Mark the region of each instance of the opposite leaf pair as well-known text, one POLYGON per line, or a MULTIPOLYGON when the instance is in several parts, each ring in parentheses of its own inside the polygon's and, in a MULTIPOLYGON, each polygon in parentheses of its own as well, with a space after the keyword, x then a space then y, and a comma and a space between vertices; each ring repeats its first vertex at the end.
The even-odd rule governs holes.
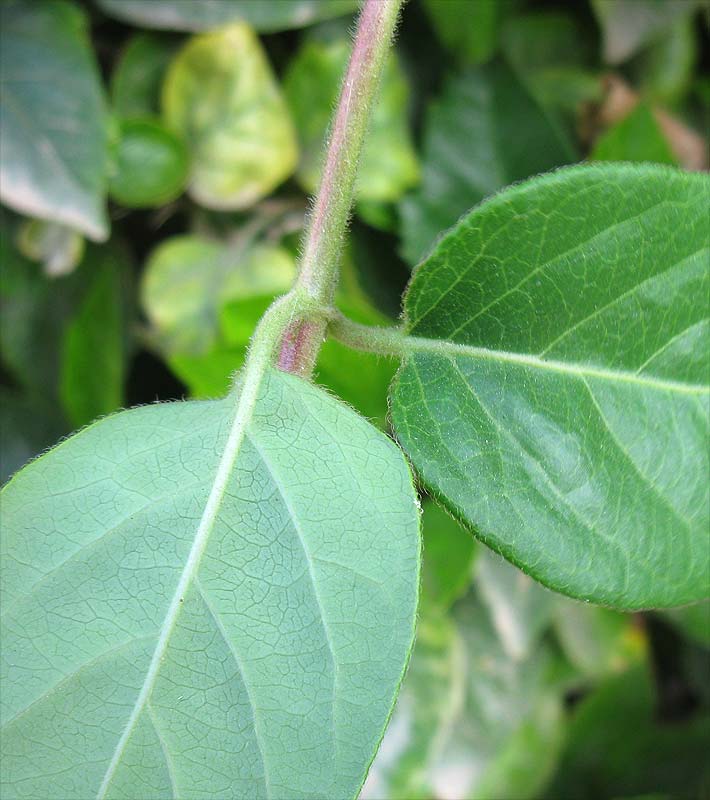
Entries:
MULTIPOLYGON (((402 453, 368 422, 308 382, 268 369, 247 414, 235 410, 235 399, 155 405, 115 415, 92 426, 25 468, 5 488, 3 500, 3 681, 3 792, 16 796, 181 797, 355 797, 387 723, 412 645, 419 579, 420 549, 415 491, 402 453)), ((358 346, 404 355, 391 397, 394 430, 427 486, 491 545, 555 590, 622 607, 667 606, 702 599, 708 573, 706 328, 708 179, 657 167, 576 167, 539 178, 504 192, 471 212, 446 234, 416 273, 405 300, 406 333, 335 324, 334 333, 358 346)))

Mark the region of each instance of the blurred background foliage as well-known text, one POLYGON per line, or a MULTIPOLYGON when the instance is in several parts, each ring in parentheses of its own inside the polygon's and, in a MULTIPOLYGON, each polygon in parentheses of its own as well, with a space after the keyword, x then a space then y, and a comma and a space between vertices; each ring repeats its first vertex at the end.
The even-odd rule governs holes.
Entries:
MULTIPOLYGON (((356 0, 4 0, 0 3, 1 145, 0 420, 2 424, 2 479, 67 433, 121 407, 160 400, 218 396, 227 389, 261 312, 293 281, 308 197, 317 187, 324 138, 348 56, 356 0)), ((700 0, 409 0, 387 70, 361 165, 355 212, 345 252, 338 304, 351 317, 370 324, 395 324, 410 270, 442 231, 473 205, 508 184, 536 173, 583 160, 645 160, 707 170, 710 111, 710 9, 700 0)), ((621 614, 554 596, 484 548, 428 498, 423 498, 424 563, 418 640, 399 700, 362 798, 548 798, 555 800, 710 798, 707 752, 710 741, 710 608, 707 604, 660 614, 621 614)), ((319 359, 316 379, 386 430, 386 389, 397 364, 327 342, 319 359)))

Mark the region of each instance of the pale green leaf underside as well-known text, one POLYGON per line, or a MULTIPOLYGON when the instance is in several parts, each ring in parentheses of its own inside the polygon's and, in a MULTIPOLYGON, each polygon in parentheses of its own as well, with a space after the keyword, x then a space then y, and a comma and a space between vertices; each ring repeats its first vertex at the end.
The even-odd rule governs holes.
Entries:
POLYGON ((2 796, 8 798, 335 798, 355 797, 383 732, 412 644, 419 571, 418 520, 408 466, 397 448, 363 419, 320 390, 292 376, 271 372, 267 377, 219 499, 215 504, 213 486, 234 414, 234 399, 149 406, 112 416, 68 440, 18 474, 3 494, 2 796))
POLYGON ((708 178, 661 167, 611 165, 572 168, 535 179, 506 191, 471 212, 443 238, 416 274, 405 300, 409 332, 417 337, 393 387, 393 420, 399 438, 428 485, 491 546, 553 589, 600 603, 630 608, 684 604, 705 596, 710 576, 708 470, 708 217, 710 194, 708 178))

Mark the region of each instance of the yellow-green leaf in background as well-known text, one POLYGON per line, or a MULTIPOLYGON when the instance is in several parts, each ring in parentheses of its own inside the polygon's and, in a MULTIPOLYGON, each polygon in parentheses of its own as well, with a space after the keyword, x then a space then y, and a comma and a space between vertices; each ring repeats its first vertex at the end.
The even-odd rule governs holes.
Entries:
POLYGON ((202 355, 215 344, 218 333, 220 311, 230 301, 264 297, 264 308, 273 296, 286 290, 291 284, 295 268, 292 256, 281 246, 249 242, 223 243, 195 235, 185 235, 166 240, 149 256, 141 289, 141 301, 160 349, 166 354, 202 355))
POLYGON ((270 192, 294 172, 298 155, 295 134, 286 104, 260 41, 252 29, 244 23, 234 23, 214 31, 191 38, 173 61, 166 76, 162 98, 163 111, 166 122, 187 141, 192 161, 192 168, 189 191, 194 200, 206 207, 225 210, 246 208, 270 192))

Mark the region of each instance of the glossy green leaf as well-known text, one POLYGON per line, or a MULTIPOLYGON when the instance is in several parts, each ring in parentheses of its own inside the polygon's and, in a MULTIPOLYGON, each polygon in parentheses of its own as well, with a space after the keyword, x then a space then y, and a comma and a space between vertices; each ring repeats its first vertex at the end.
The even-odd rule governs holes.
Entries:
POLYGON ((0 100, 3 110, 0 120, 0 199, 10 207, 28 215, 66 224, 97 240, 107 239, 108 227, 104 204, 107 151, 107 121, 98 72, 87 38, 87 24, 84 14, 75 6, 60 0, 40 0, 31 3, 11 0, 0 4, 0 100))
POLYGON ((422 187, 413 194, 404 198, 400 205, 402 219, 403 255, 410 264, 415 264, 424 255, 441 231, 453 224, 470 207, 510 183, 574 160, 573 152, 563 135, 546 115, 508 67, 500 62, 486 67, 472 70, 448 83, 440 99, 431 107, 425 121, 422 187))
MULTIPOLYGON (((313 193, 319 184, 324 145, 333 108, 337 99, 352 44, 345 38, 326 42, 313 39, 306 42, 291 63, 284 79, 284 89, 298 133, 302 152, 297 177, 307 192, 313 193)), ((393 201, 418 182, 419 170, 408 126, 408 86, 396 58, 393 54, 387 62, 382 79, 378 101, 374 109, 358 172, 357 183, 357 197, 362 200, 393 201)))
POLYGON ((270 0, 266 2, 259 0, 95 0, 106 13, 139 26, 180 31, 197 31, 208 30, 223 24, 238 21, 247 22, 258 31, 271 32, 307 26, 321 20, 338 16, 355 11, 357 7, 357 0, 270 0))
POLYGON ((160 110, 160 93, 165 72, 177 49, 176 41, 171 37, 155 33, 141 32, 131 37, 122 51, 111 77, 111 99, 114 110, 124 118, 157 115, 160 110))
POLYGON ((501 23, 507 7, 506 0, 478 0, 474 4, 468 0, 425 0, 424 6, 436 33, 444 45, 464 63, 477 64, 487 61, 495 52, 498 46, 501 23))
POLYGON ((163 89, 162 102, 164 119, 188 144, 192 162, 190 193, 197 202, 209 208, 228 210, 246 208, 270 192, 294 171, 298 157, 296 140, 289 112, 262 46, 251 28, 243 23, 235 23, 212 32, 193 37, 179 53, 169 68, 163 89))
POLYGON ((23 470, 5 488, 2 501, 3 593, 2 793, 4 797, 294 798, 299 797, 355 798, 381 737, 411 649, 419 578, 419 536, 415 495, 407 463, 393 443, 337 400, 298 378, 270 370, 259 386, 253 411, 234 415, 234 399, 153 405, 118 414, 84 430, 23 470))
POLYGON ((424 505, 422 517, 422 531, 424 550, 422 573, 422 582, 423 592, 429 603, 442 608, 448 608, 468 590, 472 579, 474 560, 478 552, 475 539, 442 508, 432 501, 427 501, 424 505))
POLYGON ((142 208, 160 206, 173 200, 181 194, 187 183, 189 163, 187 151, 183 142, 160 123, 148 118, 135 118, 120 121, 120 138, 117 149, 115 167, 109 183, 109 191, 114 200, 128 208, 142 208))
POLYGON ((643 161, 677 165, 677 160, 674 156, 666 139, 649 106, 640 102, 628 115, 608 129, 597 141, 589 158, 596 161, 643 161))
POLYGON ((405 299, 406 328, 415 338, 392 390, 392 416, 397 435, 424 481, 484 541, 540 581, 557 591, 607 605, 631 608, 680 605, 706 597, 710 554, 708 547, 708 389, 707 382, 708 210, 710 195, 709 177, 662 167, 613 165, 576 167, 543 176, 503 192, 472 211, 442 238, 415 275, 405 299))
POLYGON ((615 64, 625 61, 641 47, 651 41, 680 18, 691 14, 697 10, 701 4, 700 0, 592 0, 591 4, 602 30, 603 40, 603 54, 606 61, 615 64))
POLYGON ((697 715, 685 722, 657 720, 652 677, 647 667, 641 666, 610 680, 577 705, 557 774, 543 797, 552 800, 564 797, 573 797, 579 800, 597 800, 601 798, 631 798, 656 793, 674 798, 700 798, 710 783, 710 770, 707 765, 707 744, 710 733, 710 721, 707 716, 697 715))

